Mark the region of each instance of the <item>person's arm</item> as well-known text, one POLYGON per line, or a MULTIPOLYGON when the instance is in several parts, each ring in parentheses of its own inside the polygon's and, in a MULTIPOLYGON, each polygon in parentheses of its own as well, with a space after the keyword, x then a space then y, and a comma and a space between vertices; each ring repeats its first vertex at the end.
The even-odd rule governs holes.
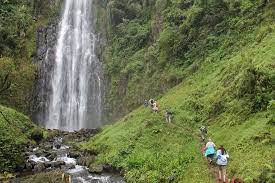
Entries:
POLYGON ((229 158, 229 154, 227 152, 226 154, 226 158, 229 158))

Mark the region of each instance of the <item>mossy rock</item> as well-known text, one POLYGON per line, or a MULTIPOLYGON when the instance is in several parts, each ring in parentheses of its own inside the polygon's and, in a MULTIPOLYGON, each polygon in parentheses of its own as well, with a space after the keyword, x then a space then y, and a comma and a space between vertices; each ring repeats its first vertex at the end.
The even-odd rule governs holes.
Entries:
POLYGON ((102 173, 103 171, 103 165, 99 164, 90 164, 89 167, 89 172, 92 173, 102 173))
POLYGON ((42 173, 36 174, 30 177, 26 178, 21 181, 23 183, 28 183, 32 182, 39 183, 44 183, 48 182, 53 183, 64 183, 68 182, 68 175, 67 175, 60 171, 56 171, 54 172, 42 173))
POLYGON ((32 140, 37 141, 35 142, 39 142, 44 139, 44 137, 43 130, 40 128, 36 128, 31 131, 31 135, 30 135, 32 140))

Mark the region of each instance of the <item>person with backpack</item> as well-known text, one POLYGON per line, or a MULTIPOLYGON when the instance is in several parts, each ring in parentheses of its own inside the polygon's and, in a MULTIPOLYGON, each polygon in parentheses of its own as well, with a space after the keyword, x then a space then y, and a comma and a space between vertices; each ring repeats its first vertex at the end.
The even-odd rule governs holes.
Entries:
POLYGON ((215 153, 215 149, 216 145, 214 144, 210 138, 209 138, 208 142, 206 144, 204 149, 205 153, 205 157, 206 156, 209 163, 209 164, 213 164, 212 163, 215 153))
POLYGON ((144 106, 145 108, 148 107, 148 102, 145 98, 144 102, 144 106))
POLYGON ((218 166, 219 172, 219 180, 220 180, 224 179, 223 180, 224 183, 226 182, 226 168, 228 161, 229 156, 224 147, 221 145, 219 149, 217 151, 217 162, 216 162, 218 166))
POLYGON ((150 99, 149 102, 150 107, 153 108, 154 100, 155 99, 150 99))
POLYGON ((201 126, 200 129, 200 135, 203 142, 205 141, 205 139, 207 132, 207 127, 205 126, 201 126))
POLYGON ((154 101, 152 110, 154 111, 152 112, 158 113, 158 105, 157 101, 154 101))
POLYGON ((171 110, 166 109, 165 111, 165 115, 166 121, 167 123, 171 123, 172 122, 172 118, 173 112, 169 111, 171 110))

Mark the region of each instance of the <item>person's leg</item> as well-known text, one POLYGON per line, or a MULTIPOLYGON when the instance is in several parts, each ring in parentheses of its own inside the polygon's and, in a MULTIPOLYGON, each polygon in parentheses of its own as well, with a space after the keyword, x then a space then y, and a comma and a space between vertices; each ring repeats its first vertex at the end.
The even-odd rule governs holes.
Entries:
POLYGON ((224 183, 226 182, 226 166, 223 166, 222 171, 223 169, 222 173, 223 175, 223 179, 224 183))
POLYGON ((214 157, 214 154, 212 154, 209 156, 210 158, 209 164, 210 163, 211 165, 214 157))
POLYGON ((203 140, 204 142, 205 138, 204 133, 200 131, 202 141, 203 140))
POLYGON ((218 172, 219 176, 219 180, 222 180, 221 170, 221 166, 219 165, 218 165, 218 170, 219 168, 218 172))

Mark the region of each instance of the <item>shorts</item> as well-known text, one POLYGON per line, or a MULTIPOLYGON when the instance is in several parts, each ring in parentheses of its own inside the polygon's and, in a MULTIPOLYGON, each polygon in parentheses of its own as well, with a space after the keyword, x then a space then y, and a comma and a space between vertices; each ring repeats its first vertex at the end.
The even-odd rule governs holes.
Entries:
POLYGON ((222 171, 226 170, 226 165, 218 165, 219 170, 222 171))
POLYGON ((214 154, 208 154, 207 157, 213 159, 214 158, 214 154))

